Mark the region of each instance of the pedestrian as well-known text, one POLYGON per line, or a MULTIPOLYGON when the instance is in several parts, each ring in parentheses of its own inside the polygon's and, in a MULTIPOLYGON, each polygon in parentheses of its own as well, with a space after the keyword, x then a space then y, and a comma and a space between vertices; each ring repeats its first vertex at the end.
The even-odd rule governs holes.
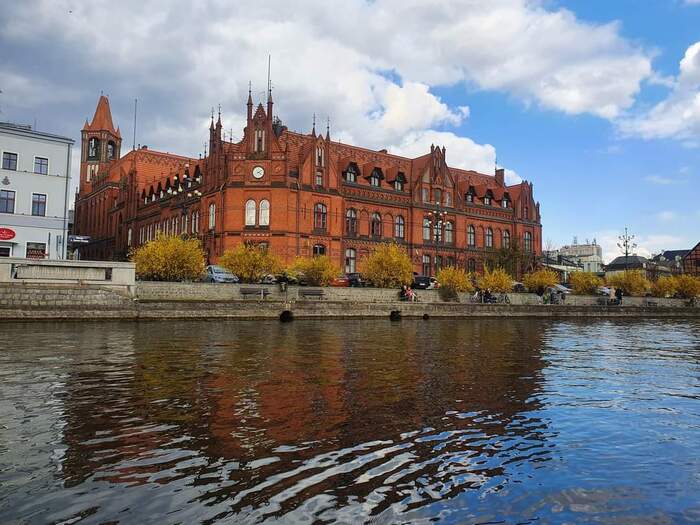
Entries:
POLYGON ((621 287, 618 287, 615 292, 616 302, 618 305, 622 305, 623 291, 621 287))
POLYGON ((608 303, 611 304, 615 304, 616 300, 615 298, 616 296, 616 291, 614 287, 612 286, 610 286, 609 291, 609 299, 608 303))
POLYGON ((556 292, 554 288, 553 288, 551 289, 550 290, 550 304, 556 304, 557 300, 556 292))

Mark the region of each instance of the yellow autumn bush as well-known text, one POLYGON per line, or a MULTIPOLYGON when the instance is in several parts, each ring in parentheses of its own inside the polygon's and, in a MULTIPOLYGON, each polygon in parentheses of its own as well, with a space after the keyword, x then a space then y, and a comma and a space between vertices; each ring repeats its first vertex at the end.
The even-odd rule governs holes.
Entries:
POLYGON ((303 276, 304 280, 310 285, 315 286, 321 286, 328 285, 332 280, 340 275, 340 269, 338 265, 334 264, 328 256, 324 255, 310 257, 298 257, 290 267, 286 273, 297 278, 303 276))
POLYGON ((624 294, 630 296, 643 296, 650 288, 650 284, 646 276, 644 271, 638 270, 631 270, 629 271, 616 273, 606 278, 607 284, 616 288, 621 288, 624 294))
POLYGON ((665 297, 672 297, 678 292, 678 283, 675 276, 661 276, 656 281, 651 284, 651 293, 656 297, 664 298, 665 297))
POLYGON ((542 295, 548 287, 551 287, 559 283, 559 279, 556 272, 548 268, 542 268, 526 274, 523 278, 523 284, 527 287, 529 291, 542 295))
POLYGON ((206 260, 204 252, 198 239, 194 238, 185 238, 178 236, 167 236, 159 233, 156 238, 132 251, 129 259, 136 264, 136 274, 139 279, 157 281, 170 281, 199 280, 204 272, 206 260))
POLYGON ((581 295, 595 295, 599 287, 603 285, 603 280, 594 273, 590 272, 572 272, 569 277, 569 282, 572 288, 574 294, 581 295))
POLYGON ((440 269, 436 276, 439 283, 439 287, 438 291, 440 296, 443 300, 457 300, 459 292, 472 292, 474 288, 472 283, 471 274, 463 269, 452 266, 448 266, 440 269))
POLYGON ((497 293, 509 293, 512 289, 513 279, 502 267, 496 267, 492 269, 485 267, 483 274, 477 277, 477 284, 480 289, 484 290, 488 289, 492 292, 497 293))
POLYGON ((393 242, 391 243, 384 243, 377 246, 372 253, 360 261, 360 269, 364 277, 377 287, 389 288, 412 284, 413 278, 413 269, 411 261, 405 249, 393 242))
POLYGON ((682 274, 675 277, 677 288, 677 293, 680 297, 689 299, 700 296, 700 277, 698 277, 686 274, 682 274))
POLYGON ((265 275, 278 273, 282 267, 280 260, 268 250, 253 244, 241 243, 234 248, 226 251, 219 259, 218 264, 231 272, 237 276, 244 282, 250 283, 259 282, 265 275))

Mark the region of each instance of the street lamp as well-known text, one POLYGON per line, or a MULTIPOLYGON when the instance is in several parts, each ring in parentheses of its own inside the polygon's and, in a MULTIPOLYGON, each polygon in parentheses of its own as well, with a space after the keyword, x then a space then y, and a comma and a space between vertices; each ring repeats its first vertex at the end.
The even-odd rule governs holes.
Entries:
POLYGON ((629 262, 628 259, 630 251, 634 252, 633 251, 638 245, 634 242, 635 236, 634 234, 628 234, 628 230, 626 226, 624 234, 618 237, 619 241, 617 244, 618 248, 624 253, 625 259, 625 271, 627 271, 629 262))
POLYGON ((441 209, 440 201, 436 202, 436 209, 428 212, 428 215, 430 219, 434 237, 435 245, 435 272, 437 275, 437 270, 438 244, 442 242, 443 238, 443 232, 442 230, 447 212, 441 209))

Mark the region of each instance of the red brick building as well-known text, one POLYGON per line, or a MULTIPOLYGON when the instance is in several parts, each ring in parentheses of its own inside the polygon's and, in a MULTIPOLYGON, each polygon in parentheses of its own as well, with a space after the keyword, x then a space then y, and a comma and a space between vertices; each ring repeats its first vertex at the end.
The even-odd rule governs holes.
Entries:
POLYGON ((223 141, 221 117, 211 123, 208 152, 203 158, 191 158, 153 151, 144 146, 121 157, 121 135, 113 124, 107 97, 100 97, 93 119, 82 130, 80 184, 76 200, 75 233, 91 237, 91 242, 80 249, 82 259, 124 259, 129 249, 153 239, 157 232, 198 235, 212 263, 226 250, 242 242, 263 244, 288 262, 298 255, 327 254, 348 272, 355 271, 358 261, 379 242, 394 240, 407 247, 416 272, 432 275, 442 265, 454 264, 478 271, 490 252, 516 244, 533 257, 541 254, 541 229, 539 203, 535 201, 531 182, 506 186, 502 168, 491 175, 448 167, 445 148, 433 146, 425 155, 412 159, 332 141, 328 128, 325 134, 291 132, 274 116, 271 93, 265 105, 254 106, 250 93, 247 104, 247 122, 241 142, 223 141))
POLYGON ((691 275, 700 276, 700 241, 686 254, 682 260, 683 273, 686 273, 691 275))

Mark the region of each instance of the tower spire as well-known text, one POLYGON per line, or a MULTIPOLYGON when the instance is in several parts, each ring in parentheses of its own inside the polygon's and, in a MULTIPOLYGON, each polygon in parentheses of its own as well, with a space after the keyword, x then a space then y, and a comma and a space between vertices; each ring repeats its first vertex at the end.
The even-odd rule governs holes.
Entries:
POLYGON ((211 118, 210 127, 210 131, 213 131, 214 129, 214 107, 212 107, 211 110, 211 118))
POLYGON ((326 140, 329 141, 330 139, 330 118, 328 115, 327 119, 326 136, 326 140))
POLYGON ((316 116, 314 112, 313 117, 312 134, 312 136, 316 136, 315 126, 316 120, 316 116))

